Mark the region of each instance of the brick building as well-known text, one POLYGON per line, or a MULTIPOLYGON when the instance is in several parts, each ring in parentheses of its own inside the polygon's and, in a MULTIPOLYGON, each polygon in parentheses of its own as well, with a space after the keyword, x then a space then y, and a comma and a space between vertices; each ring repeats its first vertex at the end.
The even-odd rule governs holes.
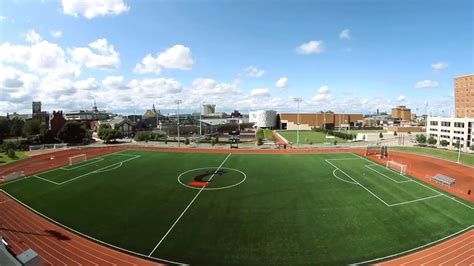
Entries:
POLYGON ((474 118, 474 74, 470 74, 472 75, 468 75, 456 77, 454 79, 455 109, 456 117, 465 117, 474 118))

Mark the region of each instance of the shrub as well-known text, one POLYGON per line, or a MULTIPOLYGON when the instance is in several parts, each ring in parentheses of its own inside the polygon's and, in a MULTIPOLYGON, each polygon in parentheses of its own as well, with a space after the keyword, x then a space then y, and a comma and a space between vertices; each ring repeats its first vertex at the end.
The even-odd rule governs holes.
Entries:
POLYGON ((474 145, 473 143, 470 147, 470 150, 473 151, 474 151, 474 145))
POLYGON ((336 139, 334 141, 334 145, 338 145, 336 144, 338 143, 336 139))
POLYGON ((190 142, 189 138, 185 138, 185 145, 189 145, 190 143, 190 142))
POLYGON ((211 140, 210 141, 212 146, 215 146, 216 142, 216 138, 211 138, 211 140))
POLYGON ((417 134, 416 137, 416 141, 421 144, 427 143, 426 142, 427 140, 425 135, 421 134, 417 134))
POLYGON ((397 131, 394 131, 394 134, 392 135, 397 136, 398 135, 397 131))
POLYGON ((430 136, 427 141, 428 143, 428 144, 432 145, 436 145, 437 141, 433 136, 430 136))
POLYGON ((261 137, 257 137, 256 142, 257 145, 259 146, 263 145, 263 138, 261 137))
POLYGON ((379 138, 382 139, 383 137, 383 133, 381 131, 379 134, 379 138))
POLYGON ((11 149, 14 149, 15 148, 15 144, 14 143, 10 141, 7 141, 3 143, 2 147, 2 151, 6 153, 11 149))
POLYGON ((446 140, 441 140, 440 143, 441 146, 445 147, 449 145, 449 142, 446 140))
POLYGON ((9 150, 8 148, 7 155, 8 157, 12 159, 16 158, 16 154, 14 150, 11 148, 9 150))

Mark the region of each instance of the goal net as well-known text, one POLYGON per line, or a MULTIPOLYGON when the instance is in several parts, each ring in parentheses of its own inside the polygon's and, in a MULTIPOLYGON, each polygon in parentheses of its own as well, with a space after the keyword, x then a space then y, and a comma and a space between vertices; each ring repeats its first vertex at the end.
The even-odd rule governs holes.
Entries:
POLYGON ((87 160, 87 158, 86 154, 80 154, 78 155, 74 155, 76 156, 69 157, 69 165, 71 165, 79 163, 83 161, 87 160))
POLYGON ((387 161, 386 166, 387 169, 389 169, 389 168, 397 171, 401 175, 405 175, 406 173, 406 171, 407 165, 403 164, 393 161, 387 161))
POLYGON ((375 155, 381 158, 387 158, 388 156, 388 147, 385 145, 368 145, 366 148, 365 156, 375 155))

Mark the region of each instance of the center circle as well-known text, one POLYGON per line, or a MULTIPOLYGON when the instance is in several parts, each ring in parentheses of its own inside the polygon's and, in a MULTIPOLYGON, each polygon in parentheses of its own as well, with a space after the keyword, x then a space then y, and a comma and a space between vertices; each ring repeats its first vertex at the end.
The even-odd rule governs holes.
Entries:
POLYGON ((188 170, 180 174, 177 179, 180 184, 188 188, 200 190, 218 190, 231 188, 239 185, 245 181, 247 177, 245 173, 239 170, 233 168, 219 167, 204 167, 202 168, 197 168, 188 170))

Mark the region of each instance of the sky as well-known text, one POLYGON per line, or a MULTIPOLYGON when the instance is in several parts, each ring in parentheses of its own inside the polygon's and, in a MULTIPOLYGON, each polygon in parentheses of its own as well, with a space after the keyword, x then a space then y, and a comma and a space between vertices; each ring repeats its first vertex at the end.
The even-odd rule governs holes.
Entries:
POLYGON ((270 109, 289 112, 297 111, 296 98, 303 98, 300 108, 303 113, 324 110, 349 113, 371 113, 377 110, 388 111, 397 105, 406 105, 418 114, 451 115, 454 107, 453 77, 474 73, 474 2, 469 0, 418 0, 408 1, 386 0, 255 1, 203 0, 198 1, 166 0, 64 0, 60 1, 2 0, 0 4, 0 115, 13 112, 30 113, 32 100, 41 101, 45 111, 90 109, 95 98, 99 109, 125 114, 141 114, 153 104, 165 113, 177 109, 176 100, 181 100, 180 108, 185 111, 198 111, 201 103, 216 104, 217 111, 231 111, 237 109, 245 113, 252 110, 270 109))

